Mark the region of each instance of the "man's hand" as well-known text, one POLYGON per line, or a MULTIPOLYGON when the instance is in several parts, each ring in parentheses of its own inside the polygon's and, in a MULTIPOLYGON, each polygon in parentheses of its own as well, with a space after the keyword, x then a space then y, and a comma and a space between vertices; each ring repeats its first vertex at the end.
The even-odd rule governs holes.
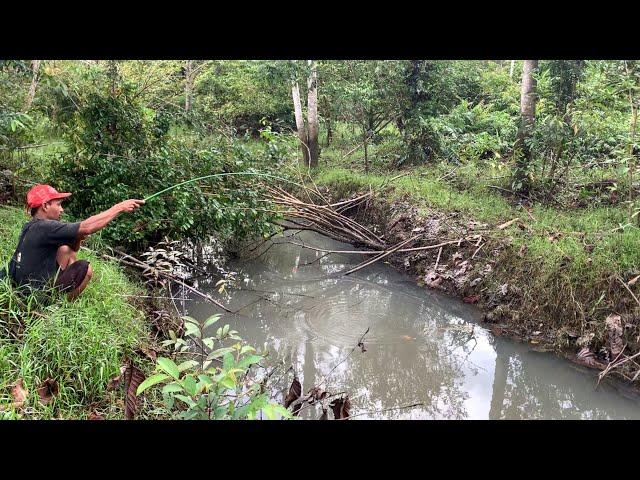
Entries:
POLYGON ((143 200, 133 199, 129 199, 117 204, 117 205, 120 211, 123 212, 132 212, 138 208, 146 202, 143 200))

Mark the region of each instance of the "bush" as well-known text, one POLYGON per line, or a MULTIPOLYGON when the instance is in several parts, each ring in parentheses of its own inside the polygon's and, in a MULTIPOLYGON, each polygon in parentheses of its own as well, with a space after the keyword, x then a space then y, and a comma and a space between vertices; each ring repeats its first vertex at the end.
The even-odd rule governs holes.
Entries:
MULTIPOLYGON (((67 152, 57 155, 50 181, 57 188, 74 193, 68 204, 68 211, 75 220, 84 219, 128 198, 144 198, 167 187, 189 179, 216 173, 247 171, 249 163, 238 158, 233 146, 220 149, 213 147, 202 149, 191 147, 179 137, 170 141, 168 133, 171 122, 163 112, 145 108, 135 100, 134 85, 122 82, 115 88, 103 79, 87 92, 72 120, 64 126, 64 135, 69 147, 67 152)), ((99 233, 106 241, 142 246, 166 237, 195 237, 217 232, 225 236, 241 237, 250 233, 259 234, 269 229, 266 215, 257 210, 257 190, 238 177, 229 177, 188 184, 155 198, 134 214, 123 216, 99 233)))

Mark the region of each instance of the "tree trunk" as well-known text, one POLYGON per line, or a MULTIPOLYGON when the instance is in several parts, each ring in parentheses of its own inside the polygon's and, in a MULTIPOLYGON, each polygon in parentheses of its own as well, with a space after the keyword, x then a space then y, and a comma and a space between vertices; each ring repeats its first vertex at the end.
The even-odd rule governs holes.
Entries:
POLYGON ((191 98, 192 94, 193 82, 193 60, 187 60, 185 66, 185 108, 184 106, 185 113, 189 113, 191 109, 192 105, 191 98))
POLYGON ((29 110, 32 104, 35 97, 36 90, 40 75, 39 73, 41 62, 41 60, 32 60, 32 78, 25 105, 24 110, 25 112, 29 110))
POLYGON ((511 60, 511 61, 509 76, 511 80, 513 77, 514 70, 515 64, 515 60, 511 60))
POLYGON ((521 122, 515 144, 515 152, 517 156, 516 165, 516 180, 521 184, 517 189, 524 194, 528 193, 530 187, 527 172, 531 159, 531 151, 527 144, 526 140, 530 138, 535 121, 536 93, 536 81, 533 75, 538 66, 538 60, 524 60, 521 89, 521 102, 520 106, 521 122))
POLYGON ((316 63, 312 61, 308 61, 311 68, 311 72, 308 81, 308 101, 307 105, 308 109, 308 142, 310 153, 309 164, 311 168, 316 167, 318 164, 319 153, 318 134, 318 119, 317 96, 317 72, 316 63))
POLYGON ((308 169, 310 164, 309 159, 308 137, 303 116, 298 83, 294 81, 292 84, 292 94, 294 106, 294 110, 297 132, 301 144, 300 147, 302 152, 301 165, 308 169))
POLYGON ((367 130, 363 128, 363 133, 364 153, 365 174, 368 173, 368 134, 367 130))

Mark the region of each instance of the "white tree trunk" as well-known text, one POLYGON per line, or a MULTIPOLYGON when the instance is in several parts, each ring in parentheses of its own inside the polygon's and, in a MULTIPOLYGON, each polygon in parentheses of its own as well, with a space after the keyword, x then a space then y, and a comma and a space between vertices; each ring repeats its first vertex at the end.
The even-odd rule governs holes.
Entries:
POLYGON ((310 76, 308 80, 308 124, 309 128, 308 135, 310 155, 310 167, 315 167, 318 163, 319 152, 318 137, 318 116, 317 93, 317 67, 315 61, 309 61, 309 65, 311 69, 310 76))
POLYGON ((187 60, 185 66, 185 106, 184 108, 186 114, 191 110, 191 99, 193 84, 193 60, 187 60))
POLYGON ((40 74, 39 73, 41 62, 41 60, 32 60, 32 78, 30 86, 24 108, 25 112, 29 110, 32 104, 35 97, 36 90, 39 79, 40 74))
POLYGON ((513 77, 514 70, 515 64, 515 60, 511 60, 510 71, 509 76, 511 80, 513 77))
POLYGON ((294 106, 294 111, 297 131, 299 139, 301 143, 301 149, 303 154, 302 159, 303 167, 308 168, 310 164, 308 159, 310 159, 308 143, 308 136, 303 116, 298 83, 294 81, 292 84, 292 94, 294 106))
POLYGON ((523 70, 521 92, 521 105, 520 103, 521 116, 525 123, 529 125, 534 123, 535 119, 536 93, 536 81, 533 75, 534 70, 536 70, 538 66, 538 60, 525 60, 523 70))
POLYGON ((526 141, 531 135, 535 120, 536 96, 536 81, 533 75, 534 71, 538 69, 538 60, 524 60, 521 88, 521 101, 520 105, 521 123, 516 140, 516 149, 521 151, 516 163, 516 176, 521 182, 521 189, 523 193, 528 193, 528 182, 526 178, 526 171, 531 160, 532 153, 527 145, 526 141))

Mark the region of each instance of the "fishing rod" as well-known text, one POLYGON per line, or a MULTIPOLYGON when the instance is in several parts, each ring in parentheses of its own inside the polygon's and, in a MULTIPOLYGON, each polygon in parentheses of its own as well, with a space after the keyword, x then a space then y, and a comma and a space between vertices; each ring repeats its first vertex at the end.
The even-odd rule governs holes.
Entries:
POLYGON ((155 193, 145 198, 144 201, 147 202, 152 199, 160 195, 178 187, 191 183, 210 178, 220 177, 224 176, 245 175, 249 175, 272 178, 280 180, 297 186, 302 188, 306 188, 304 186, 298 183, 279 176, 256 172, 234 172, 230 173, 225 173, 213 174, 199 177, 182 182, 169 187, 155 193))

